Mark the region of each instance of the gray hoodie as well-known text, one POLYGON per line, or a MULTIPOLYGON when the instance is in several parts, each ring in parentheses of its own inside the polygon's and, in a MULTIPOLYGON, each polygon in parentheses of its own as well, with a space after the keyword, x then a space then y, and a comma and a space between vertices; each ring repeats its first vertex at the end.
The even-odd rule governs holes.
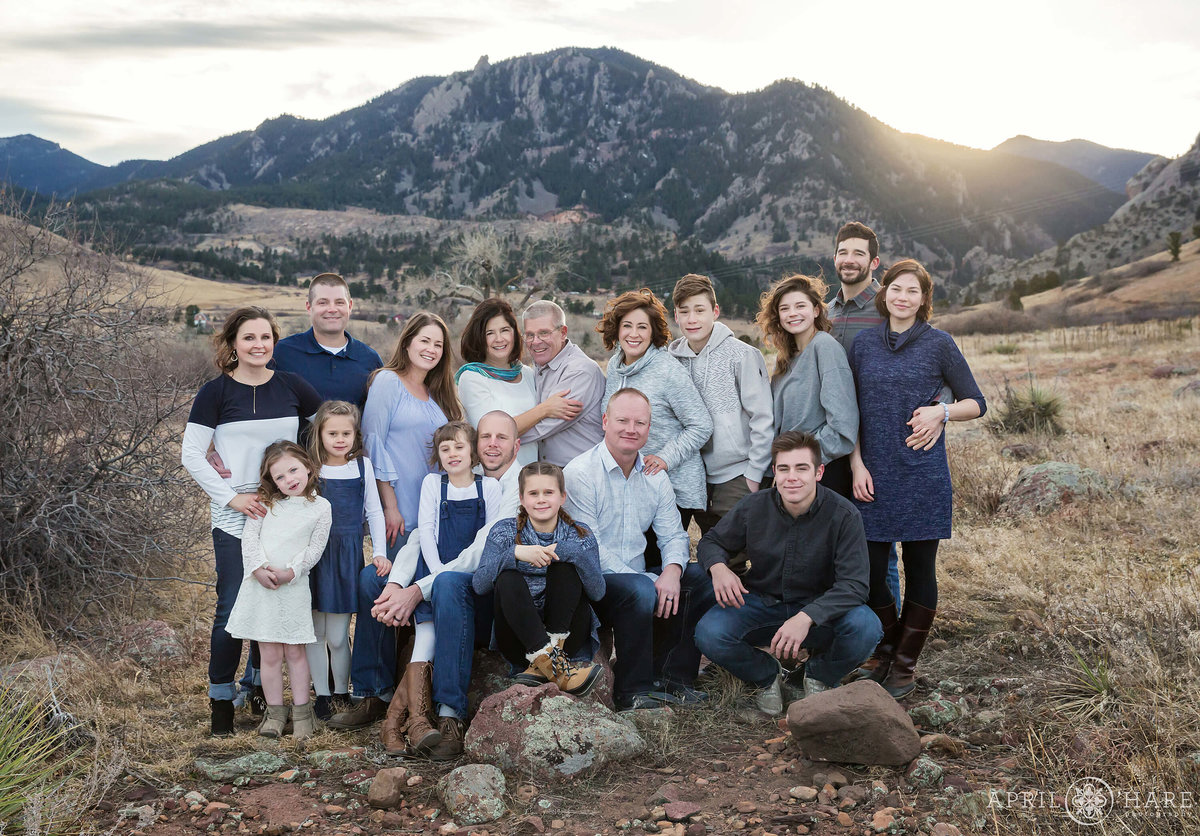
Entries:
POLYGON ((794 358, 788 371, 772 382, 774 401, 774 427, 776 434, 796 429, 813 434, 820 443, 825 464, 852 452, 858 437, 859 413, 853 377, 845 351, 833 336, 825 332, 818 332, 803 352, 794 358))
POLYGON ((709 484, 718 484, 742 476, 758 482, 770 465, 770 448, 773 438, 773 414, 771 390, 763 356, 758 350, 736 338, 728 327, 718 321, 714 325, 710 338, 699 354, 694 353, 685 338, 677 338, 668 347, 669 353, 680 361, 689 373, 712 417, 714 428, 711 439, 700 449, 709 484))

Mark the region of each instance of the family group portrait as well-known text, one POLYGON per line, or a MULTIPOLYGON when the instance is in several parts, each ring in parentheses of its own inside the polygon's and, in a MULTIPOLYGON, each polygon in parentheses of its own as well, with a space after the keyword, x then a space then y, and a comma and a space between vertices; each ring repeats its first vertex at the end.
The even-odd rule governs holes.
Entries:
MULTIPOLYGON (((861 54, 870 84, 846 64, 848 43, 798 58, 787 32, 799 25, 833 33, 847 21, 770 3, 662 29, 671 4, 321 11, 322 18, 262 0, 223 21, 209 9, 133 10, 126 21, 60 20, 43 8, 20 12, 14 54, 35 80, 0 105, 0 834, 1187 834, 1200 828, 1200 146, 1191 120, 1157 104, 1164 72, 1138 60, 1140 95, 1100 70, 1076 108, 1015 67, 1004 82, 861 54), (485 32, 525 46, 476 58, 485 32), (616 46, 555 46, 588 31, 616 46), (1122 101, 1137 120, 1093 117, 1122 101), (77 92, 49 57, 74 66, 77 92)), ((1089 25, 1057 46, 1124 49, 1130 21, 1095 9, 1089 25)), ((946 58, 996 61, 880 6, 867 16, 948 39, 946 58)), ((1176 38, 1172 62, 1197 52, 1176 38)))

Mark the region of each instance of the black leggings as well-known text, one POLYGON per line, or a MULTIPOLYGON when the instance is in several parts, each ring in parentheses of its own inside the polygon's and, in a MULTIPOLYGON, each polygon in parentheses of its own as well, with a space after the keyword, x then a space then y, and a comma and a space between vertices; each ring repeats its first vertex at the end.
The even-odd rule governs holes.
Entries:
MULTIPOLYGON (((935 561, 939 540, 906 541, 901 543, 901 557, 904 569, 904 596, 906 600, 936 611, 938 597, 935 561)), ((869 605, 873 608, 884 608, 896 605, 887 583, 888 566, 891 543, 869 541, 870 576, 869 605)))
POLYGON ((547 567, 543 614, 539 615, 524 575, 516 570, 507 570, 500 573, 495 582, 494 597, 495 604, 494 625, 497 646, 508 661, 522 668, 528 663, 527 654, 540 650, 549 642, 549 633, 568 633, 564 648, 568 655, 576 653, 590 637, 592 612, 574 564, 554 562, 547 567))

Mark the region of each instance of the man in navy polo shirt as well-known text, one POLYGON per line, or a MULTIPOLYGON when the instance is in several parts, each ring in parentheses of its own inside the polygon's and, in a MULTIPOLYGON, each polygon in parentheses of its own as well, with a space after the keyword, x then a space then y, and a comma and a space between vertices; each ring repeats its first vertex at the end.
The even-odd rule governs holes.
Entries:
POLYGON ((306 306, 312 326, 309 330, 280 340, 274 350, 275 368, 298 374, 317 390, 323 400, 343 400, 355 404, 361 409, 365 403, 368 378, 373 371, 383 365, 375 349, 349 335, 346 331, 353 305, 347 284, 339 274, 322 272, 311 280, 306 306))

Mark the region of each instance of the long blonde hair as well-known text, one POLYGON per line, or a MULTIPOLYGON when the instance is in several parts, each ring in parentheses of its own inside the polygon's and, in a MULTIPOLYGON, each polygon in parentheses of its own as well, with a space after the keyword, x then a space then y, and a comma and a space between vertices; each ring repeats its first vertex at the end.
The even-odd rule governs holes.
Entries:
POLYGON ((350 449, 346 455, 348 463, 362 454, 363 442, 360 411, 357 406, 345 401, 335 400, 322 402, 315 415, 310 428, 307 451, 312 462, 325 464, 326 453, 322 445, 320 436, 325 422, 334 417, 350 417, 355 429, 355 436, 350 449))
POLYGON ((439 315, 426 311, 418 311, 408 319, 401 333, 396 347, 389 361, 382 367, 373 372, 369 382, 373 382, 375 375, 384 369, 389 370, 402 377, 411 364, 407 349, 420 330, 431 324, 439 327, 443 336, 443 353, 437 364, 426 373, 424 381, 434 402, 439 406, 448 421, 462 420, 464 416, 451 371, 452 363, 452 349, 448 327, 439 315))

